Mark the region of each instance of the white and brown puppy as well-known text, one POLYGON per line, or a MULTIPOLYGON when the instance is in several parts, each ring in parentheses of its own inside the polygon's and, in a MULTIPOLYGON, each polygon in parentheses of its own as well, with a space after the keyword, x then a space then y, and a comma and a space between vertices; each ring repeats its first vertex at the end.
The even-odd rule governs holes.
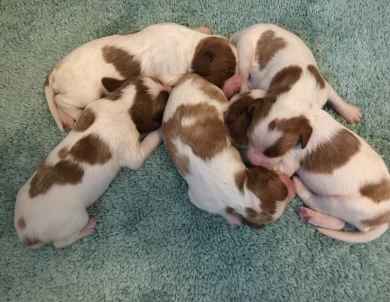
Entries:
POLYGON ((93 232, 96 221, 89 217, 86 208, 96 201, 106 190, 122 166, 137 170, 162 141, 161 126, 163 114, 169 94, 165 87, 156 79, 145 77, 140 77, 126 82, 119 88, 105 97, 89 104, 76 123, 73 129, 39 166, 27 183, 22 187, 17 195, 14 222, 18 236, 25 246, 32 247, 38 247, 46 243, 52 242, 55 247, 64 247, 93 232), (139 132, 148 132, 153 131, 146 136, 143 141, 139 142, 139 132))
POLYGON ((191 201, 194 205, 203 210, 221 215, 231 224, 241 224, 242 219, 253 227, 258 228, 279 218, 282 214, 286 206, 296 193, 290 179, 285 175, 259 167, 247 169, 242 161, 236 148, 232 146, 225 132, 224 121, 224 113, 228 106, 228 101, 219 88, 198 75, 194 74, 187 74, 179 82, 173 90, 168 101, 163 120, 163 138, 168 153, 173 163, 187 182, 189 187, 188 193, 191 201))
POLYGON ((115 35, 98 39, 85 44, 76 49, 53 67, 48 73, 45 85, 45 94, 51 112, 60 130, 63 131, 63 124, 68 128, 72 128, 74 122, 89 103, 98 99, 118 87, 126 80, 140 75, 156 77, 166 85, 173 86, 183 74, 192 71, 204 77, 222 89, 228 98, 238 91, 241 84, 238 72, 238 54, 234 46, 224 37, 211 34, 208 28, 202 27, 195 30, 176 24, 167 23, 152 25, 139 31, 123 35, 115 35))
POLYGON ((340 124, 331 116, 321 109, 315 116, 311 138, 304 150, 296 147, 283 156, 280 162, 274 168, 290 176, 296 173, 300 178, 295 177, 293 181, 298 195, 310 209, 300 208, 299 212, 300 216, 309 222, 320 227, 319 231, 328 236, 341 240, 352 242, 368 242, 378 237, 385 232, 390 224, 390 176, 387 168, 381 157, 360 137, 340 124), (348 222, 360 230, 360 232, 344 232, 340 231, 344 226, 344 222, 348 222))
POLYGON ((323 107, 328 100, 341 115, 349 122, 358 122, 361 118, 360 109, 345 102, 323 78, 319 73, 316 62, 310 50, 299 37, 275 25, 269 24, 258 24, 245 29, 233 35, 230 39, 239 51, 239 70, 242 81, 242 93, 249 89, 261 89, 267 92, 260 106, 256 101, 247 106, 248 117, 252 120, 248 129, 248 157, 254 165, 261 165, 267 167, 271 167, 289 150, 299 142, 304 149, 309 139, 311 132, 310 122, 314 113, 323 107))

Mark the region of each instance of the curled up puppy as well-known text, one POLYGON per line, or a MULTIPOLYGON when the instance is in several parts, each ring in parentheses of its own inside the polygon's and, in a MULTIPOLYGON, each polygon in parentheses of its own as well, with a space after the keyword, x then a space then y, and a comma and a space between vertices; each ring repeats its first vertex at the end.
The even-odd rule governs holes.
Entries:
POLYGON ((45 93, 48 105, 59 129, 63 132, 63 125, 71 129, 83 110, 87 105, 119 87, 125 81, 138 76, 149 76, 156 77, 168 86, 173 86, 181 76, 188 72, 194 72, 204 77, 222 89, 228 97, 239 91, 241 84, 238 72, 238 54, 236 49, 229 40, 221 36, 211 34, 210 29, 203 27, 192 29, 174 23, 165 23, 152 25, 138 31, 122 35, 116 35, 105 37, 91 41, 77 48, 55 65, 48 73, 45 84, 45 93))
POLYGON ((16 199, 14 222, 18 236, 25 246, 32 247, 38 247, 46 243, 53 243, 55 247, 63 247, 71 244, 77 240, 92 233, 96 223, 93 218, 89 218, 86 208, 94 203, 107 189, 121 167, 127 167, 131 169, 138 169, 162 141, 161 126, 163 114, 169 94, 166 87, 157 79, 142 77, 125 82, 122 86, 105 97, 89 104, 80 116, 73 129, 53 151, 40 164, 32 176, 18 192, 16 199), (141 142, 139 140, 140 132, 149 132, 152 131, 141 142))
POLYGON ((290 176, 296 173, 299 177, 294 177, 293 181, 298 195, 309 208, 299 208, 299 215, 308 222, 317 226, 320 232, 333 238, 345 241, 359 243, 368 242, 381 236, 388 228, 390 224, 390 176, 387 167, 379 154, 365 141, 357 135, 339 123, 325 111, 321 110, 316 115, 312 126, 313 130, 310 140, 304 150, 297 146, 284 155, 274 169, 290 176), (356 232, 345 232, 341 231, 346 222, 354 226, 360 231, 356 232))
POLYGON ((219 88, 196 74, 186 74, 179 82, 173 90, 168 101, 163 120, 163 138, 168 153, 174 165, 187 182, 189 187, 188 194, 192 203, 200 209, 223 216, 231 224, 241 224, 243 220, 253 227, 260 228, 265 224, 276 220, 282 215, 287 205, 296 193, 289 177, 283 174, 274 172, 261 167, 247 168, 241 159, 237 149, 232 146, 226 134, 224 124, 224 113, 228 106, 228 101, 219 88))
MULTIPOLYGON (((249 89, 263 89, 266 93, 260 102, 245 100, 245 117, 251 122, 248 123, 246 139, 245 143, 248 147, 247 156, 253 164, 270 168, 277 163, 284 154, 300 142, 302 150, 306 147, 311 135, 311 128, 310 124, 316 112, 322 108, 328 100, 336 110, 349 122, 359 122, 362 116, 359 108, 345 102, 321 75, 318 69, 314 56, 302 40, 291 32, 272 24, 257 24, 242 30, 231 37, 231 41, 237 48, 239 55, 239 71, 242 83, 241 92, 245 92, 249 89)), ((233 116, 229 116, 229 122, 233 123, 233 116)), ((243 94, 234 99, 239 102, 239 97, 247 95, 243 94)))

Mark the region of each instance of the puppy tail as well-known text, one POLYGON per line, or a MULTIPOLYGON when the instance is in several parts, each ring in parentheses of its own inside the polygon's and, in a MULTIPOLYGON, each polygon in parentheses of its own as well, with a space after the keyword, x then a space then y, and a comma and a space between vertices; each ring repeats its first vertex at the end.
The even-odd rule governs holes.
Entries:
POLYGON ((56 103, 55 102, 55 94, 52 87, 51 86, 50 75, 51 77, 51 73, 50 71, 46 78, 45 89, 45 95, 48 105, 50 111, 60 131, 62 132, 64 131, 63 124, 62 120, 61 120, 58 108, 56 103))
POLYGON ((331 230, 322 228, 318 228, 318 231, 330 237, 340 240, 353 243, 364 243, 369 242, 379 237, 384 233, 385 233, 388 228, 388 224, 383 224, 376 227, 374 227, 369 230, 365 232, 347 232, 331 230))

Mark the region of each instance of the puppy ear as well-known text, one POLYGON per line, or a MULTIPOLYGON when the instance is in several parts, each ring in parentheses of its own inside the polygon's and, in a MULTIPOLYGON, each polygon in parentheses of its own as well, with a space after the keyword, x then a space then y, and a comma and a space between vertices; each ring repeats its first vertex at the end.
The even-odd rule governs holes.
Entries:
POLYGON ((214 58, 214 55, 210 50, 206 49, 199 49, 201 50, 197 51, 195 55, 192 63, 192 67, 195 73, 196 73, 203 77, 207 77, 210 73, 210 65, 214 58))
MULTIPOLYGON (((300 135, 300 139, 301 149, 305 149, 311 136, 313 131, 312 127, 309 123, 303 123, 302 126, 300 135)), ((308 120, 306 121, 308 122, 308 120)))
POLYGON ((254 112, 256 109, 257 107, 258 109, 259 105, 256 101, 257 100, 253 100, 253 102, 249 104, 247 108, 246 109, 247 113, 251 116, 253 116, 254 112))

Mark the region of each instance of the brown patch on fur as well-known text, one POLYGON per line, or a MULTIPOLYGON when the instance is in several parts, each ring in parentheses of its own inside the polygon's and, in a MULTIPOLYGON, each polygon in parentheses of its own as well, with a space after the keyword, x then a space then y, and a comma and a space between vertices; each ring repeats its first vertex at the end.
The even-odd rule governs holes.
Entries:
POLYGON ((321 75, 320 74, 317 68, 313 65, 308 65, 307 69, 308 69, 310 73, 314 76, 317 82, 317 84, 321 89, 325 88, 325 82, 321 75))
POLYGON ((68 150, 67 147, 64 147, 58 151, 58 156, 61 160, 65 158, 68 154, 68 150))
POLYGON ((105 77, 101 79, 102 84, 107 91, 107 92, 111 92, 117 89, 124 84, 127 80, 128 79, 120 80, 108 77, 105 77))
POLYGON ((231 47, 231 43, 226 39, 219 37, 211 36, 201 40, 196 47, 192 62, 192 68, 196 74, 198 74, 206 79, 220 88, 222 88, 226 80, 230 78, 235 74, 237 65, 236 58, 231 47))
POLYGON ((284 68, 277 73, 272 79, 267 92, 267 96, 272 96, 270 97, 277 98, 281 94, 288 92, 292 87, 300 78, 302 74, 302 68, 296 65, 292 65, 284 68))
POLYGON ((255 101, 249 94, 244 95, 232 103, 231 103, 226 113, 225 117, 225 121, 228 131, 229 135, 237 145, 248 145, 249 141, 248 140, 247 132, 252 120, 252 116, 248 109, 250 105, 255 101))
POLYGON ((272 106, 276 100, 270 97, 266 97, 255 99, 249 95, 245 95, 239 99, 235 101, 230 105, 225 117, 226 124, 229 132, 229 134, 233 141, 239 145, 248 145, 249 142, 248 137, 248 129, 250 132, 254 126, 262 119, 267 116, 272 106))
POLYGON ((264 69, 268 63, 269 63, 279 50, 283 49, 287 44, 284 39, 279 37, 275 37, 275 32, 271 30, 266 30, 261 36, 257 43, 256 52, 256 59, 258 62, 260 70, 264 69))
POLYGON ((43 243, 41 242, 36 238, 32 238, 26 237, 23 240, 23 244, 27 247, 32 247, 36 245, 43 243))
POLYGON ((58 63, 52 67, 48 72, 45 80, 45 86, 49 86, 50 82, 50 77, 54 70, 57 69, 57 66, 58 68, 60 63, 58 63))
POLYGON ((283 132, 282 136, 277 140, 275 144, 271 146, 264 151, 264 155, 271 158, 274 158, 282 156, 294 147, 300 142, 301 144, 301 148, 304 149, 308 143, 312 133, 312 128, 310 122, 307 118, 303 116, 296 117, 287 119, 275 119, 269 124, 269 128, 271 131, 275 129, 279 130, 283 132))
POLYGON ((321 143, 309 154, 307 154, 305 158, 300 161, 300 167, 305 170, 314 173, 331 174, 335 170, 345 165, 353 156, 359 152, 361 144, 357 137, 353 133, 346 129, 342 129, 329 140, 321 143))
POLYGON ((235 183, 238 189, 243 193, 244 193, 244 187, 247 176, 247 171, 245 170, 239 171, 241 172, 236 173, 235 178, 235 183))
POLYGON ((24 219, 22 216, 18 221, 18 227, 20 230, 24 230, 26 228, 26 224, 24 219))
POLYGON ((82 132, 86 130, 94 123, 96 116, 92 109, 88 108, 86 108, 82 113, 76 122, 72 130, 80 132, 82 132))
MULTIPOLYGON (((161 127, 163 115, 169 96, 168 90, 161 90, 156 97, 149 93, 149 89, 144 83, 141 79, 137 79, 133 82, 136 86, 137 92, 135 96, 134 102, 132 106, 129 110, 129 113, 132 119, 135 124, 138 131, 142 133, 148 132, 156 130, 161 127)), ((151 78, 157 83, 161 83, 159 80, 151 78)))
POLYGON ((167 143, 169 144, 165 143, 167 151, 171 158, 172 162, 181 175, 184 176, 189 173, 189 166, 190 162, 188 156, 178 153, 176 148, 174 144, 171 142, 167 143))
POLYGON ((256 99, 253 103, 249 105, 248 110, 250 114, 252 117, 252 121, 251 126, 252 124, 251 131, 254 126, 268 115, 272 107, 276 101, 276 99, 268 96, 264 96, 266 97, 256 99))
POLYGON ((74 159, 81 162, 85 162, 91 165, 101 165, 105 163, 111 159, 112 155, 108 146, 102 139, 98 136, 94 134, 89 135, 82 138, 76 143, 75 143, 68 153, 73 156, 74 159))
POLYGON ((232 215, 236 214, 236 212, 232 207, 228 206, 225 208, 225 212, 230 215, 232 215))
POLYGON ((171 158, 176 157, 176 151, 173 142, 178 137, 182 142, 190 147, 195 155, 205 160, 213 158, 216 154, 220 153, 223 149, 228 147, 228 144, 223 122, 215 106, 205 103, 198 103, 200 104, 186 105, 180 105, 173 116, 163 124, 164 140, 166 148, 171 158), (185 119, 193 119, 193 123, 189 124, 182 124, 185 119))
POLYGON ((376 217, 372 219, 367 219, 362 221, 362 224, 364 224, 369 227, 373 227, 381 225, 386 223, 389 224, 390 224, 390 212, 387 212, 383 214, 376 217))
POLYGON ((366 184, 360 188, 360 193, 361 195, 371 199, 373 202, 378 203, 390 200, 390 180, 388 179, 384 179, 379 182, 375 183, 370 183, 366 184))
POLYGON ((44 160, 39 166, 37 170, 30 183, 29 194, 31 199, 41 194, 45 193, 55 184, 59 185, 63 185, 68 184, 75 185, 81 183, 82 179, 84 175, 84 171, 81 166, 68 160, 61 160, 53 166, 47 165, 44 160))
POLYGON ((102 49, 103 57, 106 63, 113 64, 115 68, 123 78, 127 79, 131 79, 136 77, 141 74, 141 67, 139 62, 135 59, 133 55, 130 54, 124 50, 113 46, 104 46, 102 49))
POLYGON ((274 221, 273 215, 275 215, 277 203, 285 200, 288 194, 288 190, 285 184, 280 179, 276 172, 260 167, 254 167, 246 170, 247 178, 246 185, 247 189, 251 191, 259 198, 261 211, 260 213, 255 209, 248 207, 246 209, 246 214, 244 218, 245 222, 252 227, 258 229, 262 228, 264 224, 274 221))

